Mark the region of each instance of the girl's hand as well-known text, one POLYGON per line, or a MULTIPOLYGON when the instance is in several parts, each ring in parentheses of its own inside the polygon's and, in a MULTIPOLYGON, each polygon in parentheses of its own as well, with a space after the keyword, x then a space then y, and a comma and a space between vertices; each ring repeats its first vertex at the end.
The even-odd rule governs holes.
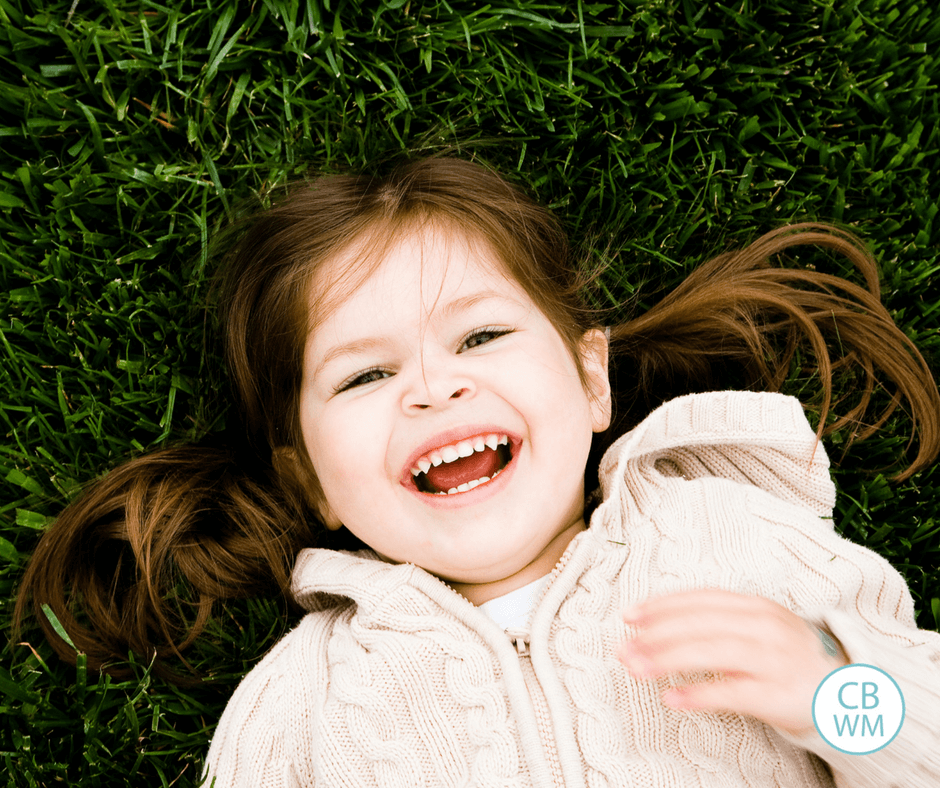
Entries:
POLYGON ((634 677, 652 679, 669 673, 706 671, 721 674, 715 680, 676 687, 664 693, 663 702, 676 709, 724 711, 750 715, 789 734, 799 735, 814 727, 811 708, 815 690, 829 672, 849 662, 840 647, 836 656, 829 656, 815 628, 793 613, 771 600, 717 590, 697 590, 648 600, 622 613, 625 621, 639 629, 638 635, 622 644, 618 656, 634 677))

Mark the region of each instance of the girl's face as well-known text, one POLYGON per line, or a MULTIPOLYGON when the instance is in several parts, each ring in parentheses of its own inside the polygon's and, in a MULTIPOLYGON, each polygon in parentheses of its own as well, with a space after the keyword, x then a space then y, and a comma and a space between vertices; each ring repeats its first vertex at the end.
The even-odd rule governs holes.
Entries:
MULTIPOLYGON (((325 497, 328 527, 344 526, 388 561, 413 563, 449 582, 476 604, 522 586, 549 572, 583 524, 583 477, 593 431, 603 430, 609 422, 606 339, 599 330, 586 334, 579 349, 590 392, 582 385, 576 364, 558 332, 518 284, 507 279, 490 249, 446 230, 429 229, 396 242, 375 272, 318 325, 306 343, 300 405, 302 435, 325 497)), ((330 264, 344 271, 352 257, 343 255, 330 264)))

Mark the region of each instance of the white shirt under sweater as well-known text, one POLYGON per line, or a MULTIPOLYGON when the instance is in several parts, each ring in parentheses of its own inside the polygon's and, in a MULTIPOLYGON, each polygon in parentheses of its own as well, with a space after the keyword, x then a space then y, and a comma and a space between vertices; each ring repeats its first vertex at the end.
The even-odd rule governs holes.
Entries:
POLYGON ((413 565, 383 564, 373 554, 304 550, 294 572, 294 595, 310 612, 239 685, 219 723, 206 761, 216 786, 286 788, 305 786, 655 786, 663 788, 744 787, 937 788, 940 776, 940 635, 915 629, 911 598, 901 577, 879 556, 834 534, 830 518, 834 495, 826 458, 796 401, 779 395, 724 392, 682 398, 666 404, 613 446, 602 461, 600 476, 605 497, 586 529, 569 544, 530 620, 530 656, 520 656, 501 627, 442 582, 413 565), (617 661, 616 650, 629 633, 619 611, 648 597, 705 587, 765 596, 832 630, 852 660, 887 669, 905 694, 906 718, 898 737, 881 751, 863 757, 830 749, 815 733, 795 740, 748 716, 671 710, 659 701, 670 680, 637 680, 617 661))
POLYGON ((548 574, 520 588, 481 604, 479 608, 504 630, 513 631, 527 632, 531 616, 542 593, 549 581, 550 576, 548 574))

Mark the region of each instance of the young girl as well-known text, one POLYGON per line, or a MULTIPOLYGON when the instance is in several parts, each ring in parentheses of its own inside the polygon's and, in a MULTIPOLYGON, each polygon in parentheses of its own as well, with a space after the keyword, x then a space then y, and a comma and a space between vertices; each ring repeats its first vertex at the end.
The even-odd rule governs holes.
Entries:
POLYGON ((241 448, 191 447, 157 452, 116 469, 67 510, 43 538, 24 581, 19 606, 49 604, 94 665, 135 650, 164 657, 187 646, 204 626, 214 601, 276 583, 309 613, 240 684, 217 728, 207 760, 206 781, 217 786, 625 785, 662 786, 924 786, 940 784, 940 635, 915 628, 911 598, 900 576, 882 558, 835 535, 830 519, 834 495, 825 453, 796 400, 778 394, 711 390, 734 373, 749 387, 777 388, 803 335, 817 354, 827 414, 833 370, 824 335, 835 336, 860 376, 861 401, 841 422, 861 423, 878 373, 908 402, 919 433, 919 452, 903 477, 932 462, 940 443, 940 401, 926 365, 878 301, 875 265, 858 241, 841 230, 817 226, 788 227, 698 269, 679 289, 640 319, 605 331, 584 306, 564 236, 552 216, 494 173, 469 162, 442 158, 405 163, 383 177, 332 176, 317 180, 257 217, 232 250, 222 285, 228 361, 248 437, 241 448), (852 661, 886 669, 903 689, 907 716, 897 739, 877 753, 855 757, 832 748, 816 733, 811 712, 814 690, 829 672, 852 661), (768 257, 807 243, 831 248, 861 267, 869 291, 827 274, 769 267, 768 257), (174 589, 180 572, 194 590, 200 615, 182 636, 174 589), (600 483, 589 528, 585 520, 586 481, 600 483), (75 620, 77 598, 90 624, 75 620))

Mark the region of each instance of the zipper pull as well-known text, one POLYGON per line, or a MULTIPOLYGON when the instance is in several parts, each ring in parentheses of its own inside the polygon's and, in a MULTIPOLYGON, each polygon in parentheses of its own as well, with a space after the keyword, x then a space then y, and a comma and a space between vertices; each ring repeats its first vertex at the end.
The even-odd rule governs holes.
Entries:
POLYGON ((530 655, 529 646, 529 641, 528 634, 510 634, 510 638, 517 651, 518 657, 526 657, 530 655))

